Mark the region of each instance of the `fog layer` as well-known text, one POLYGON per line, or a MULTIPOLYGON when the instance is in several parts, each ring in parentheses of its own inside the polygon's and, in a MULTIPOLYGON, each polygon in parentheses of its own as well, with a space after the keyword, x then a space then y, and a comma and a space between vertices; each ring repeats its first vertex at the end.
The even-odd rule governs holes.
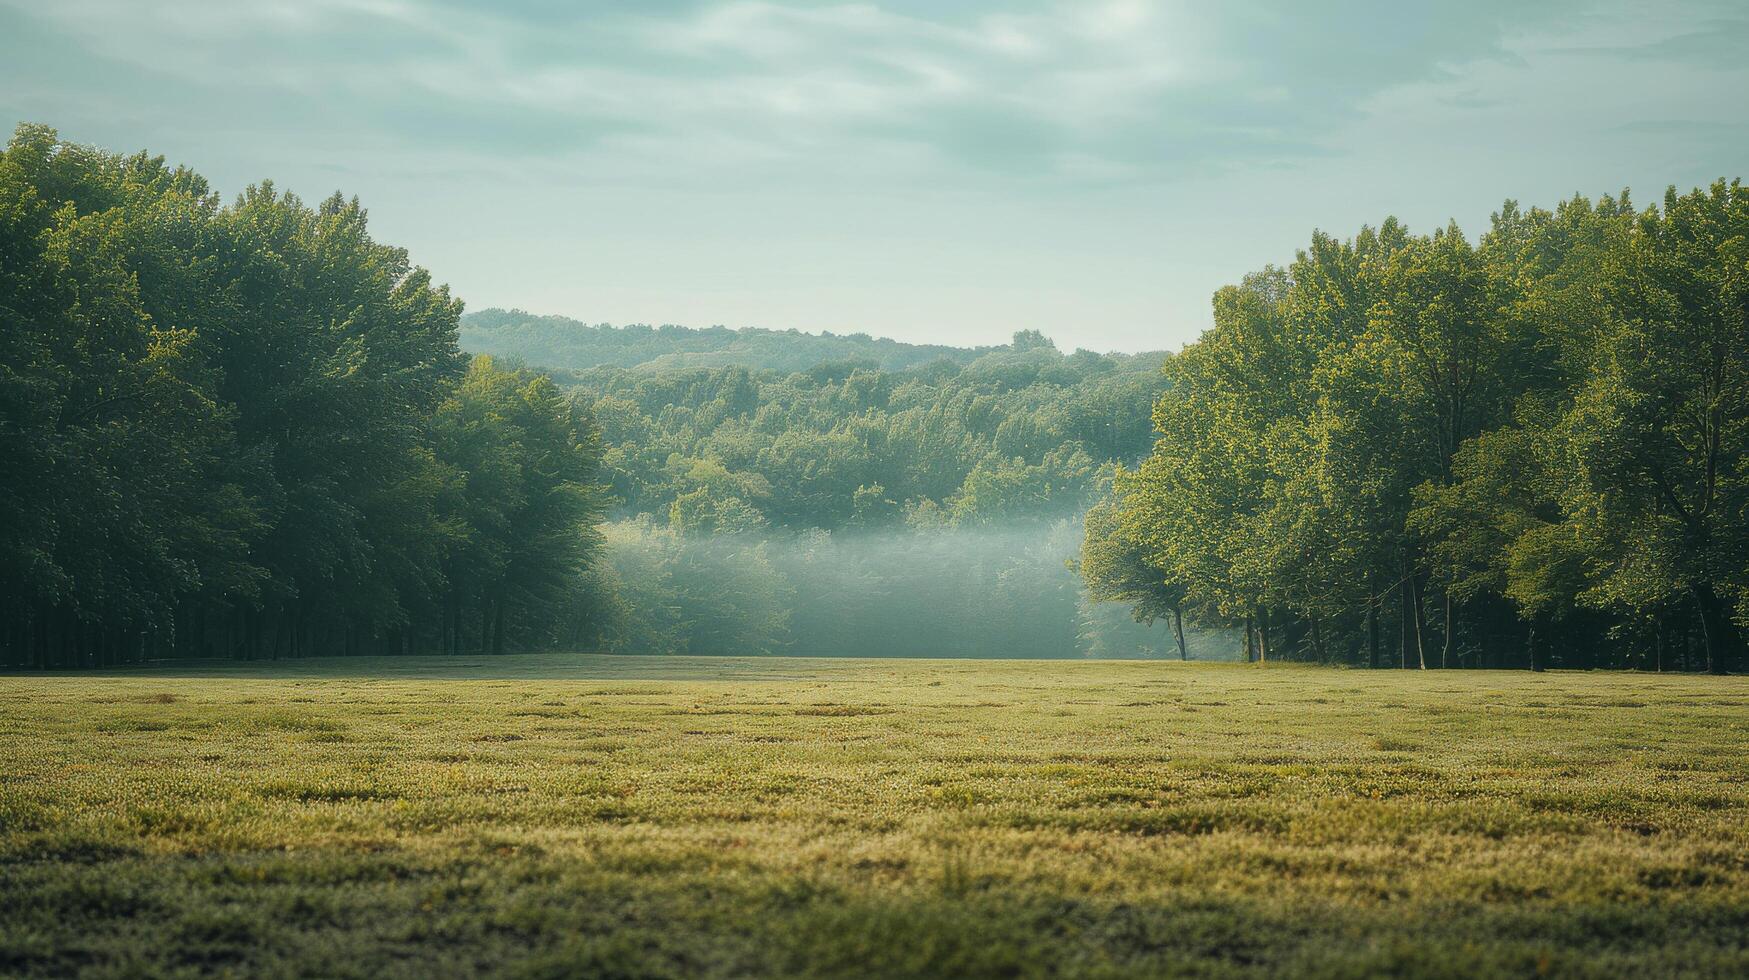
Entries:
MULTIPOLYGON (((625 652, 724 655, 773 654, 860 657, 1049 658, 1178 658, 1168 623, 1139 624, 1122 604, 1089 602, 1078 576, 1067 564, 1080 548, 1081 520, 1066 519, 1012 528, 813 532, 772 536, 745 535, 685 536, 643 520, 609 525, 602 568, 604 591, 615 597, 599 615, 598 643, 625 652)), ((1241 649, 1229 630, 1187 630, 1189 658, 1236 660, 1241 649)))

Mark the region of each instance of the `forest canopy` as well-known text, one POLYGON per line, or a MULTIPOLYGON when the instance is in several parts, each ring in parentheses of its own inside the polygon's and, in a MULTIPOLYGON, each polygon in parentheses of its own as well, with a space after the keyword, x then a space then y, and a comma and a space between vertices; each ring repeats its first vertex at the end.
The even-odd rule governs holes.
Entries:
POLYGON ((1213 328, 1166 365, 1168 385, 1152 409, 1158 440, 1146 461, 1116 478, 1112 498, 1090 514, 1087 568, 1095 595, 1134 603, 1139 615, 1164 609, 1242 628, 1253 655, 1410 666, 1633 666, 1660 669, 1699 664, 1720 672, 1743 663, 1738 630, 1749 611, 1749 188, 1721 181, 1640 210, 1626 195, 1570 199, 1551 211, 1506 204, 1476 242, 1453 225, 1417 236, 1392 219, 1345 240, 1319 233, 1288 267, 1267 267, 1215 295, 1213 328))
POLYGON ((769 526, 789 529, 990 524, 1080 513, 1095 489, 1103 465, 1140 460, 1153 440, 1145 408, 1162 388, 1161 356, 1110 357, 1081 351, 1065 356, 1041 338, 1029 346, 1025 335, 962 366, 943 361, 892 373, 863 362, 827 362, 799 372, 755 371, 746 368, 645 370, 604 367, 555 375, 591 404, 603 428, 604 476, 618 513, 647 514, 685 530, 741 530, 769 526))
POLYGON ((0 157, 0 637, 0 658, 42 666, 92 666, 176 655, 258 657, 321 653, 483 649, 552 641, 597 541, 599 433, 589 411, 542 376, 461 355, 455 338, 461 306, 402 250, 374 241, 359 203, 335 195, 313 208, 263 182, 223 205, 200 175, 146 155, 120 156, 60 141, 53 129, 24 125, 0 157))

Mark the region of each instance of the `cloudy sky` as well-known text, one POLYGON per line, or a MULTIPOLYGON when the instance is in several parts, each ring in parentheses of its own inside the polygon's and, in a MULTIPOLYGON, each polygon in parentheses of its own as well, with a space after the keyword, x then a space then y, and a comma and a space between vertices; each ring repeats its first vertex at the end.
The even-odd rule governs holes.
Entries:
POLYGON ((364 199, 379 237, 402 245, 475 307, 512 306, 600 321, 864 331, 912 340, 996 343, 1017 328, 1040 328, 1067 346, 1130 350, 1181 345, 1206 326, 1211 291, 1268 262, 1286 261, 1316 226, 1345 234, 1392 213, 1423 229, 1453 217, 1474 233, 1506 196, 1533 204, 1630 187, 1647 203, 1666 187, 1749 174, 1749 6, 1738 0, 1601 3, 1579 0, 1149 2, 885 3, 304 0, 0 0, 0 122, 49 122, 66 138, 119 150, 149 149, 200 170, 228 195, 263 177, 315 200, 338 188, 364 199))

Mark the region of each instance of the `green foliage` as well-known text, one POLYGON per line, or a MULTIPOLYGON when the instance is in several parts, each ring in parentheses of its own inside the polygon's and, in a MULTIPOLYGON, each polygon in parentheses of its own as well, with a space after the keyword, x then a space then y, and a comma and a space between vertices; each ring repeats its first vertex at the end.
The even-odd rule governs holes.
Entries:
MULTIPOLYGON (((578 627, 579 643, 627 652, 796 653, 1012 657, 1152 654, 1169 645, 1155 630, 1083 612, 1078 579, 1063 566, 1080 544, 1069 521, 1097 494, 1103 461, 1136 459, 1148 448, 1146 406, 1163 385, 1156 357, 1063 356, 1039 334, 1022 333, 1014 345, 981 353, 964 367, 943 360, 900 371, 881 371, 870 362, 828 362, 790 373, 734 368, 603 367, 562 376, 580 399, 592 400, 603 431, 603 475, 618 517, 602 568, 621 593, 597 628, 578 627)), ((1190 637, 1198 656, 1229 656, 1206 636, 1190 637)))
POLYGON ((1267 652, 1273 631, 1294 656, 1379 662, 1381 621, 1394 624, 1403 665, 1502 663, 1501 647, 1521 645, 1530 664, 1594 665, 1612 636, 1636 641, 1615 663, 1688 664, 1688 637, 1698 638, 1709 667, 1722 671, 1741 656, 1736 626, 1749 607, 1749 249, 1749 190, 1722 182, 1636 213, 1625 197, 1569 201, 1554 212, 1505 205, 1475 246, 1454 226, 1418 238, 1391 220, 1344 243, 1320 234, 1287 270, 1270 268, 1215 296, 1215 327, 1166 364, 1170 384, 1153 409, 1159 436, 1151 456, 1117 481, 1110 503, 1089 513, 1089 582, 1149 612, 1152 592, 1130 586, 1133 573, 1183 585, 1186 605, 1209 621, 1247 623, 1248 644, 1267 652))
POLYGON ((1156 356, 1116 358, 1078 352, 1065 358, 1046 341, 1021 339, 1019 348, 997 348, 961 368, 938 365, 896 372, 829 364, 786 374, 740 368, 671 370, 600 368, 561 377, 593 401, 603 429, 604 479, 622 516, 650 515, 692 534, 719 525, 718 511, 733 513, 725 529, 834 529, 896 525, 911 513, 927 512, 964 525, 1051 520, 1086 506, 1097 482, 1098 463, 1139 459, 1149 444, 1148 420, 1139 408, 1163 389, 1156 356))
POLYGON ((1184 651, 1181 617, 1186 588, 1148 560, 1145 542, 1135 536, 1135 526, 1126 522, 1119 498, 1099 502, 1084 517, 1084 537, 1075 567, 1085 581, 1090 598, 1096 601, 1128 603, 1137 622, 1151 624, 1159 617, 1170 614, 1173 618, 1181 655, 1184 651))
POLYGON ((62 142, 47 128, 26 125, 0 156, 0 609, 0 651, 11 660, 70 667, 170 655, 279 656, 312 650, 409 649, 458 634, 456 622, 438 617, 462 594, 483 603, 500 638, 506 606, 528 640, 540 634, 589 551, 598 447, 592 421, 548 381, 479 364, 466 378, 455 338, 461 305, 396 248, 372 240, 361 205, 336 195, 313 208, 262 183, 223 207, 201 177, 144 155, 121 157, 62 142))
MULTIPOLYGON (((439 407, 432 426, 437 460, 459 477, 441 501, 436 516, 448 533, 443 541, 444 603, 452 625, 464 609, 482 611, 481 644, 503 653, 507 616, 520 646, 551 646, 567 605, 577 599, 578 571, 598 548, 602 495, 594 482, 601 455, 599 428, 586 410, 562 394, 547 376, 499 368, 489 356, 478 356, 449 399, 439 407)), ((445 644, 458 645, 460 637, 445 637, 445 644)))

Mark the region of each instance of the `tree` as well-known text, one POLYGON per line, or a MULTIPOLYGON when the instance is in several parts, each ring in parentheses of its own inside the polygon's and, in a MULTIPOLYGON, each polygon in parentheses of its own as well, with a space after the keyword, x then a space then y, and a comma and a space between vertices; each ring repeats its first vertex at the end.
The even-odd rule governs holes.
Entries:
POLYGON ((360 204, 335 195, 313 209, 263 182, 224 207, 199 176, 142 154, 126 158, 61 142, 51 129, 23 125, 0 158, 0 576, 0 652, 44 666, 80 666, 171 655, 270 657, 316 652, 403 652, 441 635, 453 650, 454 623, 442 613, 457 589, 473 589, 487 605, 496 648, 508 627, 530 642, 549 634, 552 608, 581 586, 600 500, 593 483, 600 447, 590 415, 545 378, 483 366, 463 387, 456 331, 461 305, 397 248, 374 241, 360 204), (486 487, 505 491, 488 505, 486 487))
POLYGON ((1598 535, 1620 543, 1607 576, 1654 567, 1666 594, 1687 594, 1699 614, 1710 670, 1723 673, 1741 654, 1734 614, 1744 613, 1744 569, 1749 566, 1749 455, 1749 189, 1722 181, 1680 197, 1672 188, 1661 210, 1648 210, 1614 250, 1607 267, 1612 274, 1603 284, 1608 319, 1595 337, 1596 354, 1562 427, 1565 448, 1593 506, 1586 515, 1598 535), (1656 556, 1652 562, 1633 561, 1635 552, 1656 556))
POLYGON ((439 409, 434 424, 438 459, 460 478, 440 511, 440 519, 455 530, 445 550, 444 565, 448 588, 447 611, 458 644, 463 611, 477 610, 480 648, 502 654, 508 635, 536 648, 550 642, 571 598, 579 569, 588 567, 601 540, 595 528, 603 507, 602 489, 594 483, 601 458, 599 430, 585 407, 563 395, 548 377, 519 369, 504 369, 484 355, 474 358, 461 384, 439 409))
MULTIPOLYGON (((1216 294, 1214 328, 1167 363, 1168 388, 1154 403, 1157 442, 1113 505, 1142 562, 1182 588, 1189 604, 1245 626, 1246 647, 1269 657, 1274 632, 1289 651, 1295 635, 1320 660, 1357 639, 1376 666, 1383 620, 1395 618, 1405 667, 1461 662, 1477 637, 1496 641, 1519 620, 1531 663, 1592 664, 1607 632, 1655 636, 1661 652, 1666 622, 1686 596, 1704 633, 1711 669, 1723 670, 1740 655, 1735 619, 1749 618, 1749 549, 1746 418, 1749 408, 1749 194, 1723 182, 1636 215, 1625 197, 1567 201, 1552 213, 1506 203, 1477 247, 1452 226, 1415 238, 1391 220, 1344 243, 1319 234, 1288 270, 1270 268, 1216 294), (1429 623, 1428 606, 1443 604, 1443 624, 1429 623)), ((1118 549, 1083 567, 1114 593, 1122 589, 1118 549)), ((1115 547, 1098 513, 1100 545, 1115 547)))
POLYGON ((1180 659, 1188 658, 1181 612, 1186 590, 1180 585, 1169 579, 1164 571, 1149 564, 1145 557, 1142 543, 1130 534, 1123 525, 1121 506, 1117 500, 1107 499, 1095 504, 1087 513, 1084 520, 1085 532, 1079 558, 1074 567, 1082 576, 1092 598, 1097 601, 1115 601, 1129 604, 1136 621, 1150 625, 1161 615, 1171 616, 1173 633, 1180 659))

